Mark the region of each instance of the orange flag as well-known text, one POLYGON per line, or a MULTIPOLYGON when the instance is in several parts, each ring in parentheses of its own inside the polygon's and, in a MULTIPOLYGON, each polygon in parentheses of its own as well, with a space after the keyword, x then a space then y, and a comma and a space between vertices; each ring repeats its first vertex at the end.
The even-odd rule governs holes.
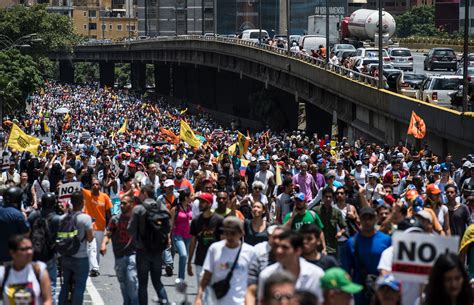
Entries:
POLYGON ((167 136, 173 144, 178 144, 180 142, 180 138, 170 130, 169 129, 161 128, 160 127, 160 131, 162 134, 167 136))
POLYGON ((425 123, 422 118, 417 115, 413 110, 412 112, 409 127, 407 133, 408 135, 412 134, 415 138, 419 139, 423 139, 425 137, 426 133, 426 127, 425 123))

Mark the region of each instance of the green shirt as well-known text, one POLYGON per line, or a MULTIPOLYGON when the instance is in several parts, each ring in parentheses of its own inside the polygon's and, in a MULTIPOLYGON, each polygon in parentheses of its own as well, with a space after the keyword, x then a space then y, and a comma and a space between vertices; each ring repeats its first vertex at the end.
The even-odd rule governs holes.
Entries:
MULTIPOLYGON (((301 226, 305 224, 315 224, 322 230, 324 227, 322 222, 318 215, 313 211, 311 211, 307 210, 304 215, 298 214, 296 215, 293 220, 291 227, 291 229, 296 231, 300 230, 301 226)), ((287 213, 284 219, 283 223, 285 223, 288 221, 292 214, 292 212, 288 213, 287 213)))
POLYGON ((342 229, 346 229, 346 223, 342 213, 339 209, 333 207, 329 210, 320 205, 315 208, 314 210, 320 217, 324 226, 323 230, 326 243, 327 254, 337 254, 337 240, 336 235, 338 231, 342 229))

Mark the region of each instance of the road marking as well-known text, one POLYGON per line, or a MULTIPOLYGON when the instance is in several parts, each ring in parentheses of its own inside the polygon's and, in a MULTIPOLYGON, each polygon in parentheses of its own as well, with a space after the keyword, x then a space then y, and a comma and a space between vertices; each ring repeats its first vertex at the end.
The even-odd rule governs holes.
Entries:
POLYGON ((91 298, 92 302, 93 305, 105 305, 104 302, 90 278, 87 279, 86 287, 87 291, 91 298))

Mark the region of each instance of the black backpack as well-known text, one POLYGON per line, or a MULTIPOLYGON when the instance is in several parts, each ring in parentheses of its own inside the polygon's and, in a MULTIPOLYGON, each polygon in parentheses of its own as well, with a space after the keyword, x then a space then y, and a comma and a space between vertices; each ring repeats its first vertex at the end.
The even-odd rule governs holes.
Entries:
POLYGON ((77 216, 82 212, 73 212, 75 213, 68 212, 65 216, 60 222, 59 227, 57 234, 56 245, 56 249, 58 253, 64 256, 71 256, 77 253, 79 249, 81 244, 81 240, 78 235, 79 233, 78 228, 76 224, 77 216))
POLYGON ((55 253, 55 237, 50 228, 50 217, 46 218, 40 215, 32 224, 31 234, 31 238, 33 249, 34 256, 33 259, 34 261, 38 261, 46 262, 53 258, 55 253))
POLYGON ((167 248, 168 244, 168 234, 170 231, 170 220, 169 213, 165 210, 160 209, 161 202, 154 202, 152 203, 147 203, 143 205, 146 210, 145 217, 144 225, 144 229, 140 236, 146 250, 152 253, 157 253, 161 252, 167 248))

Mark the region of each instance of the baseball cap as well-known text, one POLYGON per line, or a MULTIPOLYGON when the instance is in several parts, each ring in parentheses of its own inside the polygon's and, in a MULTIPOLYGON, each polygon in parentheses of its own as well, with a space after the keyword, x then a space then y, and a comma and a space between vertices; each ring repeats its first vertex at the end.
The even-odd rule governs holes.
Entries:
POLYGON ((427 211, 426 210, 423 210, 419 211, 416 215, 421 217, 422 218, 427 220, 431 223, 433 223, 433 219, 431 214, 427 211))
POLYGON ((433 184, 429 184, 426 189, 426 193, 429 194, 434 194, 434 195, 442 193, 441 192, 441 191, 437 185, 433 184))
POLYGON ((260 156, 257 161, 260 163, 261 162, 267 162, 266 158, 262 156, 260 156))
POLYGON ((355 164, 356 166, 364 164, 361 162, 363 161, 358 160, 355 162, 355 164))
POLYGON ((305 201, 305 194, 301 192, 296 194, 295 195, 294 197, 299 200, 301 201, 305 201))
POLYGON ((415 199, 415 198, 420 195, 419 194, 417 190, 413 189, 412 189, 408 191, 407 191, 405 195, 406 199, 410 201, 415 199))
POLYGON ((76 171, 72 168, 68 168, 66 171, 66 173, 71 173, 75 175, 76 173, 76 171))
POLYGON ((327 270, 324 275, 320 280, 321 287, 326 290, 333 289, 337 289, 349 294, 355 294, 360 292, 363 288, 362 286, 351 281, 349 274, 343 269, 339 267, 334 267, 327 270))
POLYGON ((213 202, 213 195, 209 193, 203 193, 199 195, 198 199, 203 200, 209 203, 210 204, 214 203, 213 202))
POLYGON ((164 185, 165 189, 167 187, 169 187, 173 186, 174 188, 174 181, 171 179, 166 179, 168 180, 165 180, 164 185))
POLYGON ((373 208, 367 207, 365 207, 361 209, 360 210, 359 214, 362 218, 362 216, 367 215, 376 216, 375 210, 373 208))
POLYGON ((370 173, 368 177, 371 178, 377 178, 380 176, 376 173, 370 173))
POLYGON ((440 173, 441 171, 441 166, 437 164, 438 165, 435 165, 433 169, 433 173, 440 173))
POLYGON ((462 167, 471 168, 472 164, 470 161, 465 161, 462 166, 462 167))
POLYGON ((392 274, 388 274, 384 276, 379 278, 376 282, 377 286, 378 289, 382 287, 386 286, 392 289, 397 292, 400 292, 402 287, 402 285, 400 281, 396 280, 392 274))
POLYGON ((225 218, 222 224, 222 230, 225 231, 235 231, 242 232, 244 231, 243 222, 237 217, 233 216, 229 216, 225 218))

